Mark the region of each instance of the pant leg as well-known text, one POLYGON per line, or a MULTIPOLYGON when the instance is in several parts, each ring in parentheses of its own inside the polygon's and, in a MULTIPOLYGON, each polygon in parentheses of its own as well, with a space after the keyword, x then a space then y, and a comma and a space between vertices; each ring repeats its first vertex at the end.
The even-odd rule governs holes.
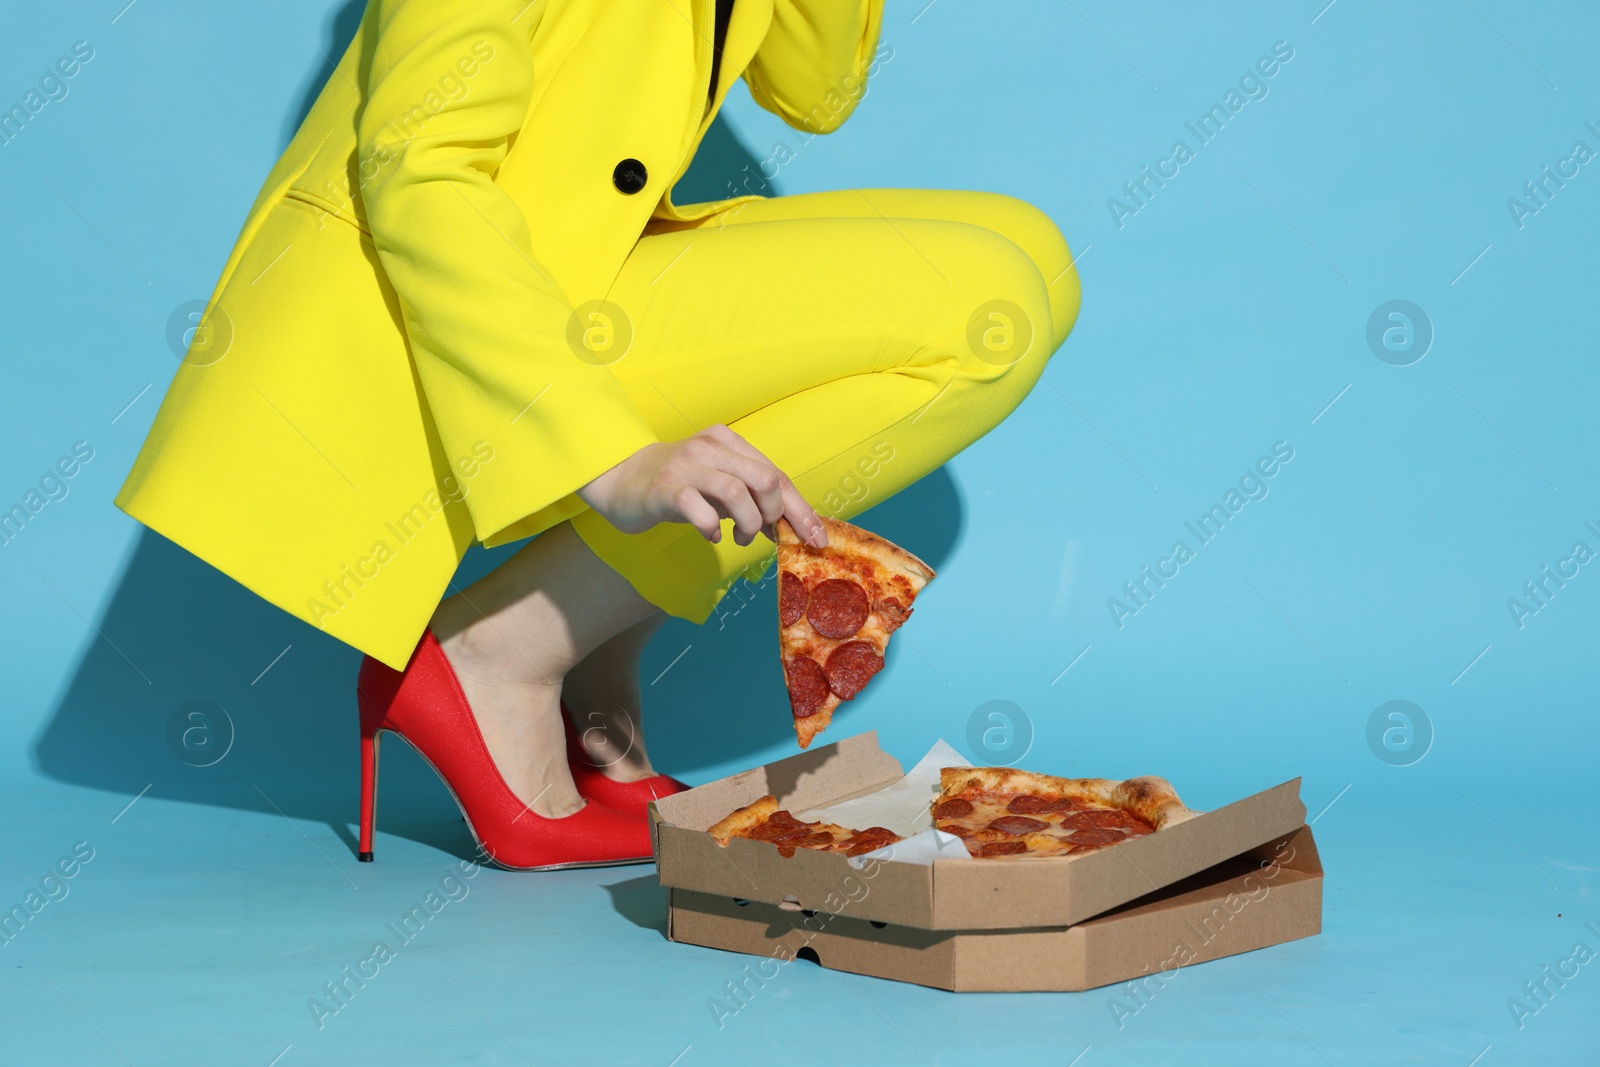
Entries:
MULTIPOLYGON (((631 345, 610 367, 659 436, 679 439, 721 421, 740 433, 785 471, 818 512, 847 519, 931 472, 1000 422, 1032 388, 1059 341, 1049 282, 1028 250, 990 227, 939 218, 895 218, 875 212, 845 217, 784 217, 650 233, 639 242, 609 296, 632 332, 631 345)), ((663 524, 638 535, 621 534, 591 509, 571 520, 580 537, 647 599, 675 616, 703 622, 736 578, 757 578, 773 556, 771 542, 709 544, 687 524, 663 524)))
POLYGON ((1010 239, 1030 255, 1048 285, 1056 348, 1063 342, 1079 314, 1080 285, 1066 240, 1052 220, 1036 206, 1015 197, 981 191, 881 188, 825 191, 752 200, 692 224, 659 223, 664 227, 719 228, 742 223, 819 217, 908 218, 965 222, 992 230, 1010 239))

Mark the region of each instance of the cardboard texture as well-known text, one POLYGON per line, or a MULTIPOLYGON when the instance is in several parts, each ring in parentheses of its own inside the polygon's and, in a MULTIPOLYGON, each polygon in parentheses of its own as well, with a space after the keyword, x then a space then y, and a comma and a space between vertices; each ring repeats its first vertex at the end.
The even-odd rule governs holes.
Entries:
MULTIPOLYGON (((784 960, 809 959, 828 968, 958 991, 1078 991, 1135 979, 1147 993, 1172 979, 1182 967, 1316 934, 1321 929, 1322 869, 1310 828, 1305 826, 1087 921, 1066 927, 996 930, 937 931, 868 920, 851 914, 796 911, 773 905, 675 888, 669 891, 668 936, 671 940, 784 960)), ((872 879, 863 901, 878 891, 872 879)))
POLYGON ((842 855, 801 850, 785 859, 768 843, 735 838, 723 849, 704 830, 733 811, 770 792, 793 812, 823 806, 880 789, 904 775, 899 762, 878 747, 875 732, 868 732, 659 800, 653 806, 653 841, 662 885, 712 896, 837 914, 934 931, 1065 927, 1103 913, 1289 833, 1304 824, 1298 778, 1145 837, 1070 858, 1022 858, 988 861, 939 859, 930 866, 882 860, 858 871, 842 855))

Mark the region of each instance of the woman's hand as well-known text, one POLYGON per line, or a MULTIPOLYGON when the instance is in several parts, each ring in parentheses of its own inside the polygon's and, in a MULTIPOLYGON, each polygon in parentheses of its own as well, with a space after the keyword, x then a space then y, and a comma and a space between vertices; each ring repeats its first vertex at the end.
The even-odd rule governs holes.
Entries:
POLYGON ((719 423, 684 440, 649 444, 578 490, 579 497, 623 533, 640 533, 663 521, 692 524, 712 544, 721 541, 721 518, 733 519, 735 543, 749 545, 760 532, 775 540, 772 524, 780 517, 786 518, 799 536, 815 548, 828 545, 824 526, 785 473, 731 429, 719 423))

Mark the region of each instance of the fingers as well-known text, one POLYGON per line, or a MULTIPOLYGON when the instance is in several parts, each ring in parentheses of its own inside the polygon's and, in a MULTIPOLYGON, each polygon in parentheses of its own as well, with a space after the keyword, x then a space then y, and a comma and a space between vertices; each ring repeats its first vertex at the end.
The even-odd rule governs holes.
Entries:
POLYGON ((760 530, 759 512, 744 486, 738 479, 720 472, 703 471, 701 484, 686 484, 679 487, 673 497, 674 518, 692 525, 711 543, 720 543, 722 535, 721 519, 728 518, 735 522, 734 537, 737 545, 748 545, 760 530))
POLYGON ((790 478, 744 438, 724 425, 717 424, 702 433, 723 451, 731 466, 729 472, 742 478, 760 510, 763 531, 772 540, 776 540, 775 521, 785 516, 799 536, 814 547, 823 548, 828 544, 825 528, 816 513, 806 501, 790 478))
POLYGON ((722 506, 724 513, 735 522, 735 542, 742 546, 750 544, 760 532, 783 514, 783 502, 779 490, 780 473, 771 464, 738 435, 720 424, 691 438, 686 451, 700 463, 710 469, 711 477, 698 485, 713 503, 722 506))
POLYGON ((816 548, 825 548, 829 544, 825 527, 820 518, 787 476, 783 474, 782 479, 783 488, 784 512, 791 525, 806 542, 816 548))
POLYGON ((786 504, 783 489, 787 479, 775 466, 758 454, 753 458, 742 454, 726 454, 728 465, 725 470, 740 480, 747 490, 759 512, 761 526, 770 525, 785 514, 786 504))
POLYGON ((638 515, 609 504, 608 472, 583 488, 581 497, 624 533, 640 532, 661 521, 678 521, 694 526, 709 543, 720 543, 723 519, 733 520, 735 543, 747 547, 763 530, 775 541, 774 523, 786 515, 802 537, 817 545, 811 531, 821 532, 821 524, 790 481, 767 458, 726 427, 720 425, 678 442, 652 444, 629 459, 635 469, 632 473, 634 488, 624 495, 638 515))
POLYGON ((783 475, 767 458, 739 435, 724 425, 718 424, 707 429, 703 434, 717 449, 723 462, 722 469, 742 479, 760 511, 763 526, 769 525, 785 514, 785 502, 782 492, 783 475))
POLYGON ((694 526, 708 542, 717 543, 721 537, 721 515, 716 508, 706 501, 700 492, 692 485, 681 485, 673 495, 672 501, 676 519, 694 526))
POLYGON ((707 472, 704 484, 698 487, 702 495, 719 510, 722 515, 734 521, 734 538, 736 543, 742 546, 750 544, 755 538, 763 525, 761 512, 744 481, 732 474, 719 470, 707 472))

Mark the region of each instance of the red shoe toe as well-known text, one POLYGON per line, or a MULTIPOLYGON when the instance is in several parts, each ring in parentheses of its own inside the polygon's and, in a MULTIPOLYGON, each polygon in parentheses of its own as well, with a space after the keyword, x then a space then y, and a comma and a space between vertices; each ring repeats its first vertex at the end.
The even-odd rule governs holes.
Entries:
POLYGON ((616 812, 640 818, 647 818, 649 804, 654 800, 687 790, 690 786, 669 776, 660 774, 632 782, 618 782, 606 776, 602 769, 589 761, 567 711, 563 703, 562 711, 567 743, 568 762, 575 783, 581 795, 616 812))

